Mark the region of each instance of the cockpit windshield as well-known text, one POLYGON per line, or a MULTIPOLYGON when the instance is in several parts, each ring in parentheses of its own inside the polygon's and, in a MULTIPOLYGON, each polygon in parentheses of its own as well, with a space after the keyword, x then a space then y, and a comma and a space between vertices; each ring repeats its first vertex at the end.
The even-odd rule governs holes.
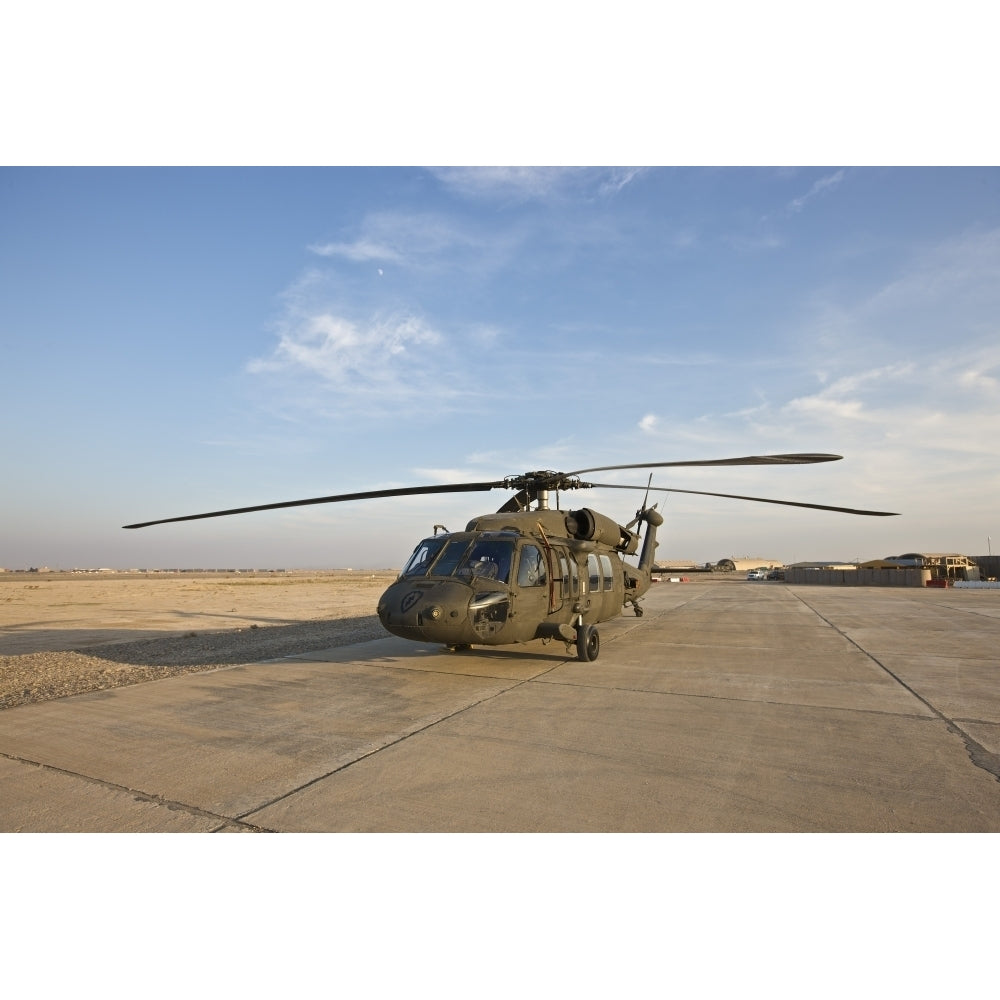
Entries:
POLYGON ((493 538, 478 538, 467 536, 456 538, 440 536, 423 540, 416 548, 402 571, 402 576, 409 577, 431 575, 436 577, 453 576, 466 579, 485 578, 508 584, 513 560, 514 544, 512 540, 493 538))
POLYGON ((415 549, 402 571, 402 576, 416 576, 425 575, 431 564, 435 559, 446 540, 446 536, 424 539, 415 549))
POLYGON ((449 576, 453 574, 470 544, 471 539, 467 536, 459 539, 452 539, 447 545, 435 564, 433 570, 434 576, 449 576))
POLYGON ((505 583, 509 582, 510 571, 513 558, 513 542, 500 539, 480 539, 471 548, 453 575, 461 577, 474 577, 490 579, 505 583))

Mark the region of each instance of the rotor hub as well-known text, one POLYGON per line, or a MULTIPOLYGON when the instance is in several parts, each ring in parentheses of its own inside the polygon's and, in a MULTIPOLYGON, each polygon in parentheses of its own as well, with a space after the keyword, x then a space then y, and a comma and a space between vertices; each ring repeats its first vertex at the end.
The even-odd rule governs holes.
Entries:
POLYGON ((504 487, 513 490, 549 491, 554 490, 559 491, 586 488, 590 485, 582 482, 578 477, 550 470, 541 470, 508 477, 504 481, 504 487))

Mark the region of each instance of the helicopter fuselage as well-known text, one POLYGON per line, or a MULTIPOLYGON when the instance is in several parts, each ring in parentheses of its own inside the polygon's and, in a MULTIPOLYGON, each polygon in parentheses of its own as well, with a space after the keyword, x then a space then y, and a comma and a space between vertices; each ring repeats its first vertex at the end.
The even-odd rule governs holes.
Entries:
POLYGON ((642 518, 649 526, 638 565, 627 563, 624 557, 637 552, 640 536, 587 508, 579 511, 537 510, 483 515, 470 522, 465 531, 439 534, 419 542, 397 580, 383 593, 377 612, 386 631, 406 639, 443 644, 452 648, 529 642, 536 639, 559 639, 570 644, 578 641, 581 631, 620 615, 628 603, 641 615, 638 600, 650 586, 656 528, 663 520, 654 510, 643 511, 642 518))

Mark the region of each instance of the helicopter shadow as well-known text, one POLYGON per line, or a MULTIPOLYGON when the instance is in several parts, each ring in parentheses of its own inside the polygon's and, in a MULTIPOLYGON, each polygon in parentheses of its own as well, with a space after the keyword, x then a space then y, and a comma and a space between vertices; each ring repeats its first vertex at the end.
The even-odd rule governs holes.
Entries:
POLYGON ((200 631, 120 629, 51 630, 47 635, 0 634, 0 656, 12 656, 63 652, 74 653, 122 665, 141 667, 179 667, 242 664, 297 655, 369 641, 385 634, 375 614, 291 624, 259 625, 260 617, 243 627, 200 631))
POLYGON ((444 655, 458 662, 476 659, 480 660, 506 662, 522 662, 529 661, 543 663, 556 664, 575 657, 575 651, 567 651, 565 647, 553 642, 547 648, 542 645, 541 640, 536 640, 530 643, 504 646, 474 646, 467 650, 448 651, 446 647, 424 647, 440 655, 444 655))
MULTIPOLYGON (((440 643, 423 643, 382 633, 378 639, 350 647, 340 647, 315 654, 295 657, 336 661, 350 660, 368 665, 390 665, 411 669, 444 670, 451 672, 476 672, 476 666, 515 671, 519 667, 530 665, 535 669, 556 667, 563 664, 579 662, 575 646, 569 646, 558 640, 535 639, 528 642, 494 645, 473 645, 468 649, 452 650, 440 643)), ((602 635, 609 643, 625 633, 635 624, 627 619, 607 622, 602 625, 602 635)))
POLYGON ((378 639, 297 655, 287 658, 288 663, 296 662, 328 665, 331 669, 394 671, 494 679, 504 681, 522 681, 545 674, 575 658, 575 653, 566 653, 564 645, 553 643, 546 649, 540 641, 500 647, 476 646, 466 650, 451 651, 445 645, 418 642, 383 633, 378 639))

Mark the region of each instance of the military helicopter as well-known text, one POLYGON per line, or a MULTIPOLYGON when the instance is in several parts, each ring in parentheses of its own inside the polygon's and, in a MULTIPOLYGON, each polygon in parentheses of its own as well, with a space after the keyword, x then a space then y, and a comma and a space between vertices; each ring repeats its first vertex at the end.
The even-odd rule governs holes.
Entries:
POLYGON ((650 491, 720 497, 869 516, 893 516, 892 512, 877 511, 712 492, 652 486, 652 472, 645 486, 599 483, 580 480, 581 475, 617 470, 692 467, 811 464, 838 460, 843 456, 817 453, 799 453, 712 460, 641 463, 582 469, 567 473, 548 470, 529 472, 495 481, 410 487, 350 493, 208 512, 125 525, 128 530, 168 523, 307 505, 415 495, 475 492, 503 489, 514 493, 496 512, 474 517, 462 531, 450 532, 440 524, 416 546, 395 582, 382 594, 376 610, 386 631, 406 639, 443 644, 451 651, 468 650, 474 645, 505 645, 536 640, 560 640, 583 661, 596 661, 600 650, 598 624, 617 617, 629 606, 641 617, 640 601, 651 585, 657 532, 664 518, 648 501, 650 491), (560 510, 558 493, 589 488, 646 490, 646 495, 634 518, 625 526, 590 508, 560 510), (638 553, 637 565, 624 561, 638 553))

